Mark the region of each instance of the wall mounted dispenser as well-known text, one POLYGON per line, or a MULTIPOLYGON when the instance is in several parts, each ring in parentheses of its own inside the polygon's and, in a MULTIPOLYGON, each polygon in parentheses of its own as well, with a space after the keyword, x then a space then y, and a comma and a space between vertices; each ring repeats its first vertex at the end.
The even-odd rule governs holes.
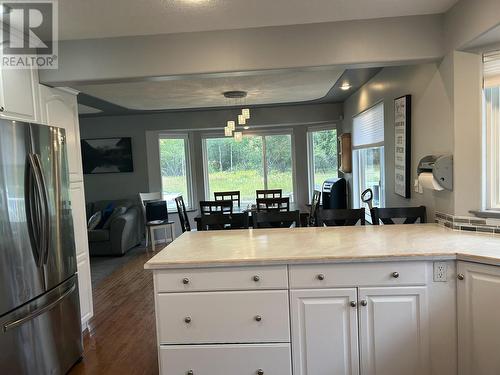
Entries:
POLYGON ((417 171, 419 183, 425 188, 435 190, 453 190, 453 155, 441 155, 443 156, 428 155, 421 159, 418 165, 417 171))

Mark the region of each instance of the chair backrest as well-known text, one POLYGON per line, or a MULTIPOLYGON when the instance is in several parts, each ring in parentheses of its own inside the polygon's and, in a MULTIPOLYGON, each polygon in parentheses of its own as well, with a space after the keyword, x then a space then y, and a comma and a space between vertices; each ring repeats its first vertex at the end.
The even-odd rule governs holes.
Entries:
POLYGON ((233 205, 236 203, 237 206, 240 207, 241 201, 241 196, 240 191, 229 191, 225 192, 214 192, 214 197, 216 201, 219 200, 229 200, 233 201, 233 205))
POLYGON ((150 201, 146 202, 146 221, 148 222, 160 220, 164 221, 168 220, 168 213, 167 202, 163 200, 157 201, 150 201))
POLYGON ((184 201, 182 196, 179 196, 174 199, 175 201, 178 213, 182 231, 183 233, 187 231, 191 231, 191 228, 184 201))
POLYGON ((286 198, 261 198, 257 199, 256 203, 257 207, 257 211, 290 211, 290 198, 286 198))
POLYGON ((365 214, 366 212, 364 208, 358 209, 319 209, 317 213, 319 226, 353 226, 358 224, 358 221, 361 225, 365 225, 365 214))
POLYGON ((151 193, 139 193, 139 199, 141 203, 141 207, 143 214, 144 219, 146 220, 146 213, 145 206, 146 208, 146 203, 150 201, 157 201, 162 200, 162 193, 160 192, 153 192, 151 193))
POLYGON ((201 215, 222 214, 232 214, 233 210, 233 201, 229 200, 219 200, 217 201, 200 201, 200 207, 201 215))
POLYGON ((277 211, 261 212, 256 212, 252 214, 254 228, 290 228, 293 224, 297 227, 300 227, 300 211, 296 210, 296 211, 281 212, 277 211))
POLYGON ((202 215, 200 219, 200 226, 202 231, 211 230, 216 230, 239 229, 248 229, 249 225, 249 217, 248 213, 234 213, 232 214, 220 214, 202 215))
POLYGON ((316 226, 317 222, 317 211, 319 207, 321 195, 321 191, 314 190, 312 199, 311 204, 308 221, 309 226, 316 226))
POLYGON ((282 189, 272 189, 268 190, 256 190, 256 197, 257 199, 264 198, 281 198, 282 196, 282 189))
POLYGON ((375 207, 371 209, 371 214, 372 220, 374 225, 379 225, 381 220, 382 223, 387 225, 391 224, 395 224, 394 219, 404 219, 403 224, 415 224, 420 218, 420 223, 427 223, 426 214, 426 206, 420 206, 418 207, 410 207, 388 208, 379 208, 375 207))

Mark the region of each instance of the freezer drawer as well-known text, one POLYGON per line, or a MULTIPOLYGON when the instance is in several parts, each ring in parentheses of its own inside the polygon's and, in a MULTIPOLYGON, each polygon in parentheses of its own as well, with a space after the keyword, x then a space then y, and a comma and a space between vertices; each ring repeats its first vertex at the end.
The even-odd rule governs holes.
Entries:
POLYGON ((64 374, 81 358, 82 350, 81 327, 79 313, 78 288, 76 276, 73 277, 39 298, 0 318, 0 369, 2 374, 16 374, 20 375, 29 374, 46 374, 55 375, 64 374))

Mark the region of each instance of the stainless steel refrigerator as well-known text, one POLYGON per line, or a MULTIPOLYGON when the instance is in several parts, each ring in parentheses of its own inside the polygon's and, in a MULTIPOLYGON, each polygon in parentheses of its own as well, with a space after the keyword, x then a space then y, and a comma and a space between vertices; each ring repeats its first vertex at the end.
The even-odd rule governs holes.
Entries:
POLYGON ((82 344, 75 247, 69 190, 69 177, 67 161, 67 152, 64 129, 15 121, 0 120, 0 374, 65 374, 82 356, 82 344))

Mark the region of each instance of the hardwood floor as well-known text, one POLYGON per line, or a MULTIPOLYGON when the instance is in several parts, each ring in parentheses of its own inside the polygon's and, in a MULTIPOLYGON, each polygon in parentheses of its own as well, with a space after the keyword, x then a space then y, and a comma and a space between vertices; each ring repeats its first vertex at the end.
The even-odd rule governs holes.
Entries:
POLYGON ((115 271, 94 289, 94 317, 89 323, 89 329, 84 335, 84 359, 70 371, 69 375, 112 374, 158 374, 155 320, 154 313, 154 298, 152 272, 143 269, 144 263, 156 253, 150 252, 139 255, 115 271))

